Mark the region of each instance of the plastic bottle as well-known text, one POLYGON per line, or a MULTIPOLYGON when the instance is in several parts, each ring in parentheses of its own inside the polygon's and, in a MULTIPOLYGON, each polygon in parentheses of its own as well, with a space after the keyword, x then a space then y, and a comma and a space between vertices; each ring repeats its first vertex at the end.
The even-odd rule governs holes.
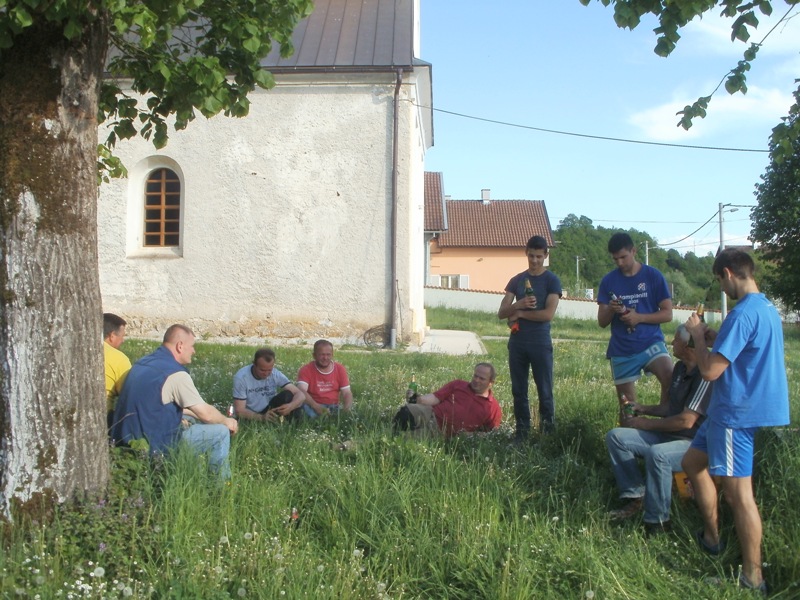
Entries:
POLYGON ((227 416, 230 418, 236 419, 238 417, 237 416, 234 404, 230 404, 227 411, 227 416))
POLYGON ((291 513, 289 521, 288 526, 295 528, 299 526, 299 513, 297 508, 293 507, 291 510, 291 513))

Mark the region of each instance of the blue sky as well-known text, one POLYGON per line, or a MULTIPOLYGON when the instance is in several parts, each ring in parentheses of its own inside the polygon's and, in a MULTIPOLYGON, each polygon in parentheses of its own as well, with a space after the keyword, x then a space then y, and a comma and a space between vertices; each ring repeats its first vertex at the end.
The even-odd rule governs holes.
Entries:
MULTIPOLYGON (((505 2, 421 0, 421 58, 433 64, 433 108, 496 121, 589 135, 688 145, 767 150, 769 133, 791 105, 795 79, 800 75, 800 15, 768 37, 748 76, 748 95, 729 96, 722 88, 712 99, 707 119, 696 121, 690 132, 676 127, 678 110, 710 92, 741 57, 746 44, 730 42, 730 22, 712 15, 689 25, 672 55, 664 60, 653 53, 655 20, 644 22, 633 32, 615 27, 612 10, 595 1, 586 8, 577 0, 540 1, 509 0, 505 2)), ((483 188, 489 188, 493 199, 544 199, 553 229, 569 213, 588 216, 598 226, 647 230, 664 245, 688 236, 717 212, 719 203, 755 205, 754 189, 769 162, 765 152, 727 152, 630 144, 546 133, 434 112, 434 147, 427 152, 426 171, 442 171, 446 193, 455 199, 478 199, 483 188)), ((717 217, 697 233, 669 247, 701 254, 715 251, 720 239, 717 217)), ((748 208, 723 214, 726 243, 747 243, 750 225, 748 208)), ((789 6, 778 0, 772 18, 764 18, 750 41, 759 42, 789 6)))

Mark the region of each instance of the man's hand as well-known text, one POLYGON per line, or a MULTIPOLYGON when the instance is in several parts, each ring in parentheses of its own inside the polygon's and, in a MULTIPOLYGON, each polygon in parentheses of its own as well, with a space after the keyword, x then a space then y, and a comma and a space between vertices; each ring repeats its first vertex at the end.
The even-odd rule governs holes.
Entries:
POLYGON ((642 322, 641 314, 637 313, 635 307, 624 311, 620 312, 620 319, 624 324, 630 328, 633 328, 637 325, 642 322))
POLYGON ((636 416, 622 415, 622 418, 620 420, 620 425, 624 427, 636 429, 645 429, 642 425, 643 422, 648 421, 648 419, 641 417, 636 416))
MULTIPOLYGON (((273 410, 278 414, 276 415, 287 417, 294 409, 293 403, 288 403, 290 404, 285 404, 273 410)), ((272 411, 268 411, 268 413, 270 412, 272 411)))
POLYGON ((531 310, 536 308, 537 304, 536 295, 525 295, 513 304, 512 307, 516 310, 531 310))
POLYGON ((236 434, 238 430, 238 421, 235 419, 229 417, 225 417, 223 424, 227 427, 232 435, 236 434))
POLYGON ((263 415, 263 420, 268 422, 275 423, 280 421, 280 416, 277 411, 279 409, 270 409, 265 413, 263 415))

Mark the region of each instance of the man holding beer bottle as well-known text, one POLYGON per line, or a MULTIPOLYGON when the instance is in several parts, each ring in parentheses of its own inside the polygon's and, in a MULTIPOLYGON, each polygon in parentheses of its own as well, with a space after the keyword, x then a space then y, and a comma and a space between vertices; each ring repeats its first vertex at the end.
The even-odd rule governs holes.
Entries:
POLYGON ((747 253, 737 249, 724 249, 717 256, 711 269, 723 292, 737 303, 724 320, 718 333, 712 332, 694 313, 686 323, 695 343, 698 367, 704 379, 715 382, 707 418, 697 433, 682 462, 683 469, 691 480, 697 504, 704 521, 704 527, 695 534, 701 550, 713 555, 719 555, 724 547, 718 525, 718 495, 712 476, 720 477, 723 494, 731 508, 742 557, 742 568, 738 586, 767 594, 767 587, 762 572, 761 544, 762 538, 762 522, 753 493, 752 480, 755 435, 759 427, 785 425, 789 423, 789 402, 782 323, 775 306, 761 293, 754 279, 754 262, 747 253))
POLYGON ((533 236, 528 240, 525 250, 528 262, 528 269, 514 276, 505 287, 505 294, 498 312, 498 319, 508 319, 511 328, 508 342, 509 364, 516 425, 515 439, 520 442, 528 437, 531 427, 531 413, 529 403, 529 371, 532 371, 539 402, 539 425, 541 433, 551 433, 555 427, 555 411, 553 393, 553 349, 550 331, 550 325, 562 294, 560 279, 544 266, 549 254, 547 242, 542 236, 533 236))
POLYGON ((640 378, 642 371, 653 373, 661 384, 661 404, 668 404, 672 367, 672 362, 666 347, 660 324, 672 321, 672 303, 668 286, 664 276, 655 268, 642 264, 636 260, 636 250, 631 237, 627 233, 619 232, 610 237, 608 249, 617 267, 601 280, 598 295, 598 323, 603 329, 611 325, 611 335, 606 355, 610 362, 618 399, 623 395, 630 401, 636 402, 635 382, 640 378))

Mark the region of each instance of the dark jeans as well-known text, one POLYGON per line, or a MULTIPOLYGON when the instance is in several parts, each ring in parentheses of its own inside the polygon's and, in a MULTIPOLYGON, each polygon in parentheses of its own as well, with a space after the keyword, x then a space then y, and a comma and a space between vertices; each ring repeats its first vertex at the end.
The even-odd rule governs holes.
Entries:
MULTIPOLYGON (((268 406, 259 414, 264 414, 268 411, 290 403, 292 401, 293 397, 292 393, 288 390, 283 390, 279 392, 270 400, 268 406)), ((301 406, 294 410, 285 417, 291 421, 296 421, 301 419, 303 415, 303 406, 301 406)))
POLYGON ((551 425, 555 422, 554 412, 553 383, 553 350, 552 343, 528 342, 520 340, 512 335, 508 342, 509 364, 517 432, 526 433, 530 431, 531 425, 531 417, 528 392, 529 388, 529 368, 532 372, 538 395, 540 424, 547 423, 551 425))

